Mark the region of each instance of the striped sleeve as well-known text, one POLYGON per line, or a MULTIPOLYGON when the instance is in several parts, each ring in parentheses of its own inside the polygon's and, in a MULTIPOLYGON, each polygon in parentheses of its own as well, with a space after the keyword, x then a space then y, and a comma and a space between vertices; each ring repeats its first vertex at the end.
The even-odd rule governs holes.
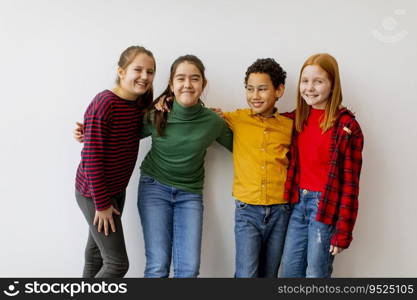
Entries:
POLYGON ((88 182, 89 188, 97 210, 106 210, 110 205, 110 197, 107 190, 107 186, 105 177, 104 164, 105 142, 109 132, 109 122, 111 118, 111 103, 108 101, 93 101, 88 108, 84 116, 85 131, 84 142, 84 147, 82 152, 83 168, 88 182))

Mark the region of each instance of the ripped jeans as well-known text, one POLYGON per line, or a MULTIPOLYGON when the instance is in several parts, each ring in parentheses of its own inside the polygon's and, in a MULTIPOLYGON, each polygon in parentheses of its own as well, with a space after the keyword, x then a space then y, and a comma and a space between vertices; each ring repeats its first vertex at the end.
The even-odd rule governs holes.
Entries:
POLYGON ((330 243, 331 238, 334 231, 334 227, 315 220, 321 193, 302 189, 300 189, 299 202, 294 206, 288 227, 281 266, 280 277, 295 277, 299 278, 303 277, 322 278, 326 278, 331 276, 334 256, 329 253, 330 243))

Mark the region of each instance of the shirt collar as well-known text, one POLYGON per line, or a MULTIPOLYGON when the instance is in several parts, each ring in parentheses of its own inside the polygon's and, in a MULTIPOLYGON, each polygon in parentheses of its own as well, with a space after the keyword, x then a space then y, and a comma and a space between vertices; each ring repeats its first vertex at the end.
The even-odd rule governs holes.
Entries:
POLYGON ((272 118, 277 118, 277 120, 280 115, 278 110, 275 106, 274 111, 274 112, 271 116, 267 117, 264 117, 259 114, 253 113, 252 109, 249 109, 248 115, 252 117, 256 117, 257 116, 261 118, 267 119, 272 118))

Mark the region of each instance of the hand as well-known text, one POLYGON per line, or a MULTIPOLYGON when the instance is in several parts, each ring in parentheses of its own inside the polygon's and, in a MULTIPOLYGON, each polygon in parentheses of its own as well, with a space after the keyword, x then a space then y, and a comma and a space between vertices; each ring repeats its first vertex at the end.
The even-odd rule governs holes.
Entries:
POLYGON ((96 211, 94 219, 93 224, 95 227, 98 223, 98 232, 102 232, 101 231, 104 226, 104 232, 107 237, 109 233, 109 223, 112 230, 112 232, 116 232, 116 227, 113 218, 113 213, 120 215, 120 212, 111 205, 110 207, 105 210, 100 211, 96 211))
POLYGON ((345 249, 336 246, 330 245, 330 247, 329 252, 334 256, 338 254, 344 250, 345 249))
POLYGON ((81 143, 83 143, 84 133, 84 127, 83 123, 77 122, 76 123, 76 127, 73 132, 73 136, 75 140, 81 143))
POLYGON ((216 113, 219 117, 224 118, 224 115, 223 111, 219 108, 209 108, 216 113))
POLYGON ((169 112, 170 110, 166 103, 169 102, 170 102, 174 99, 171 97, 166 97, 165 95, 160 98, 160 99, 154 106, 157 111, 169 112))

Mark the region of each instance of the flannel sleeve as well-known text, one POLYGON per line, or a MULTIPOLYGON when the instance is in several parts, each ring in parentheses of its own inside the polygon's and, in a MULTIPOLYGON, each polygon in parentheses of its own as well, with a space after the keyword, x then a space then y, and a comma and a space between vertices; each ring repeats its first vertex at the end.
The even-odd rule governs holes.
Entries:
POLYGON ((287 171, 284 194, 284 199, 289 203, 293 203, 293 194, 299 192, 295 190, 296 188, 296 182, 295 184, 296 176, 296 161, 298 158, 296 154, 297 142, 297 135, 298 135, 295 129, 293 128, 291 144, 290 149, 291 150, 287 152, 287 156, 289 163, 287 171))
POLYGON ((364 139, 362 132, 359 126, 355 121, 354 125, 355 129, 351 131, 351 135, 343 158, 341 171, 342 175, 341 197, 338 217, 334 234, 331 241, 331 245, 343 248, 348 248, 352 240, 352 234, 357 215, 358 209, 359 182, 362 163, 362 154, 364 139))

